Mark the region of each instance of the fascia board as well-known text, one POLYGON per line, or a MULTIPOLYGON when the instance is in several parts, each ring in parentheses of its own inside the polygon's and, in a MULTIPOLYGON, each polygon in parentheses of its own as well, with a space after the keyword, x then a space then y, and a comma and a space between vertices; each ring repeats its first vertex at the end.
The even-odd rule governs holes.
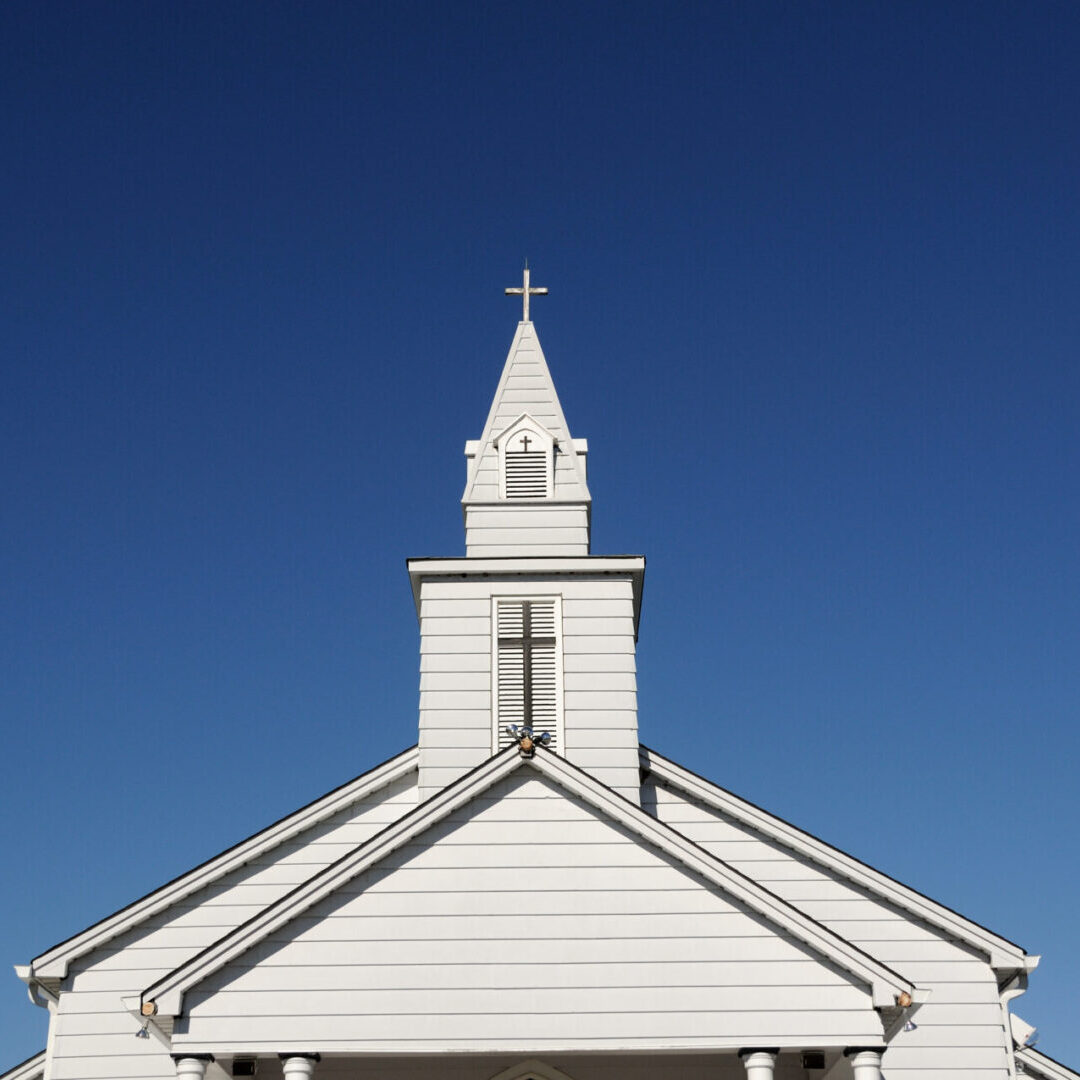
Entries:
POLYGON ((418 748, 412 747, 298 810, 162 886, 128 906, 41 954, 31 964, 32 976, 39 978, 65 978, 70 963, 246 863, 326 819, 342 809, 405 775, 417 767, 418 748))
POLYGON ((0 1080, 38 1080, 44 1075, 46 1056, 47 1051, 43 1050, 27 1059, 6 1072, 0 1075, 0 1080))
POLYGON ((762 833, 770 839, 847 878, 934 926, 958 938, 987 955, 992 967, 1004 970, 1029 970, 1038 959, 1027 955, 1022 948, 842 851, 674 763, 643 745, 640 756, 642 767, 674 787, 762 833))
POLYGON ((548 438, 553 446, 557 446, 559 442, 557 435, 549 430, 546 425, 539 422, 528 413, 524 412, 500 431, 492 436, 492 445, 497 448, 500 442, 505 438, 512 435, 522 426, 532 428, 544 433, 548 438))
POLYGON ((906 978, 696 844, 668 825, 661 822, 565 759, 542 747, 530 761, 538 770, 631 830, 722 890, 735 897, 769 922, 796 938, 827 959, 871 986, 874 1008, 895 1008, 898 994, 915 992, 915 986, 906 978))
POLYGON ((431 558, 411 558, 406 560, 418 620, 420 616, 420 589, 422 581, 428 578, 508 577, 523 576, 542 577, 555 580, 562 576, 598 575, 603 576, 630 576, 633 589, 633 611, 635 639, 639 626, 646 558, 638 555, 586 556, 571 555, 539 557, 527 556, 431 558))
POLYGON ((1032 1047, 1018 1047, 1015 1052, 1015 1057, 1024 1064, 1026 1070, 1048 1080, 1080 1080, 1080 1073, 1058 1062, 1032 1047))
POLYGON ((141 994, 141 1002, 155 1005, 153 1016, 181 1016, 184 993, 311 907, 518 768, 523 761, 515 745, 506 748, 313 876, 150 986, 141 994))
POLYGON ((173 1017, 181 1015, 185 993, 337 890, 522 766, 529 766, 652 844, 792 936, 871 987, 873 1006, 893 1008, 898 994, 915 990, 909 981, 705 851, 554 753, 539 748, 533 757, 525 758, 511 745, 303 883, 145 990, 140 1001, 154 1004, 154 1016, 173 1017))

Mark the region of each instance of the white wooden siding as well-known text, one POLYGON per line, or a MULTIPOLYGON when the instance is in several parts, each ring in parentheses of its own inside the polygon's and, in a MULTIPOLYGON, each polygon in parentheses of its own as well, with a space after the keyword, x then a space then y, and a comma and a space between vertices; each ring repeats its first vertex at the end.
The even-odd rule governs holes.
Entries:
POLYGON ((805 947, 776 932, 633 835, 544 779, 518 773, 403 848, 186 994, 186 1030, 177 1032, 177 1047, 279 1049, 289 1043, 340 1052, 562 1047, 566 1049, 736 1046, 749 1040, 787 1046, 812 1041, 845 1045, 882 1037, 867 989, 814 957, 805 947))
POLYGON ((512 342, 481 438, 470 446, 465 501, 468 555, 579 554, 588 553, 588 490, 585 481, 585 464, 569 432, 548 367, 532 324, 524 323, 519 326, 512 342), (556 442, 551 497, 537 507, 527 507, 513 501, 506 504, 506 519, 500 516, 499 454, 492 441, 525 414, 544 428, 556 442), (524 509, 535 509, 542 512, 529 519, 511 516, 524 509), (574 504, 556 509, 557 503, 574 504))
POLYGON ((736 868, 924 988, 933 991, 929 1002, 918 1009, 916 1031, 898 1033, 887 1051, 883 1068, 889 1080, 962 1073, 997 1078, 1007 1077, 1007 1044, 994 974, 985 957, 844 878, 771 841, 749 827, 678 792, 658 785, 648 784, 642 798, 658 817, 736 868))
POLYGON ((629 577, 599 576, 588 579, 465 578, 458 580, 423 580, 420 593, 420 797, 426 799, 492 754, 492 596, 560 596, 562 600, 562 745, 557 751, 636 803, 640 793, 632 582, 629 577))
POLYGON ((103 1080, 116 1079, 175 1080, 175 1068, 166 1050, 155 1040, 134 1039, 137 1023, 121 1006, 121 996, 134 995, 344 853, 364 841, 417 805, 415 772, 261 856, 180 903, 74 962, 64 983, 55 1025, 49 1080, 103 1080))
POLYGON ((465 506, 466 555, 472 557, 541 554, 587 555, 589 550, 589 528, 587 507, 582 503, 561 504, 549 502, 533 505, 510 502, 502 506, 465 506))

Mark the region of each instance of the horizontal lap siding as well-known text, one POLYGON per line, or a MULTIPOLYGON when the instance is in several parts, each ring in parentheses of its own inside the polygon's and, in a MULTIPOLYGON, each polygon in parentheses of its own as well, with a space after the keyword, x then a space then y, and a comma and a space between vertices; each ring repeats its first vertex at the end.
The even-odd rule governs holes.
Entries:
POLYGON ((980 1076, 1000 1078, 1007 1076, 1006 1041, 994 974, 985 960, 968 947, 864 889, 740 823, 675 791, 649 784, 645 804, 655 805, 657 815, 699 844, 861 948, 932 993, 929 1002, 918 1009, 915 1031, 898 1033, 885 1056, 885 1071, 890 1080, 908 1076, 978 1072, 980 1076))
POLYGON ((790 1040, 863 1039, 881 1031, 866 989, 814 958, 805 947, 778 933, 627 832, 544 780, 518 774, 434 827, 212 977, 188 997, 189 1029, 177 1042, 192 1045, 250 1040, 252 1048, 290 1043, 344 1050, 518 1046, 523 1036, 532 1046, 690 1046, 768 1038, 771 1044, 791 1045, 790 1040), (521 1015, 533 1018, 524 1028, 507 1020, 521 1015))
POLYGON ((415 773, 375 793, 258 858, 72 964, 55 1021, 51 1073, 52 1080, 81 1080, 143 1078, 150 1080, 175 1080, 175 1068, 166 1050, 155 1040, 135 1040, 136 1021, 120 1004, 121 997, 136 994, 304 880, 344 852, 352 849, 417 805, 415 773))
POLYGON ((424 581, 420 587, 421 651, 420 703, 421 795, 426 798, 490 756, 492 723, 491 646, 490 626, 492 595, 558 595, 562 596, 563 699, 563 743, 557 750, 627 797, 637 802, 639 789, 636 680, 633 627, 633 588, 629 579, 597 575, 594 579, 542 582, 507 580, 424 581))
POLYGON ((466 507, 466 554, 472 558, 499 555, 522 555, 551 554, 550 548, 559 547, 559 554, 587 555, 589 546, 588 518, 585 504, 565 505, 554 504, 525 506, 511 502, 499 507, 466 507))

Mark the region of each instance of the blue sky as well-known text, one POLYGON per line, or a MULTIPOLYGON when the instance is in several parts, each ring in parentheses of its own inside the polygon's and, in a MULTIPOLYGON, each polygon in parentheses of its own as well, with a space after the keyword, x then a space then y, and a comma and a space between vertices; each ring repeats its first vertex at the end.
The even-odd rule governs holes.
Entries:
MULTIPOLYGON (((523 257, 550 292, 532 311, 573 435, 589 438, 595 553, 645 553, 649 560, 638 658, 642 740, 1044 956, 1016 1011, 1042 1030, 1041 1050, 1080 1065, 1076 999, 1080 604, 1077 505, 1080 296, 1080 12, 1071 4, 506 4, 10 3, 0 8, 0 721, 5 738, 0 850, 9 874, 0 902, 0 959, 20 962, 416 740, 417 632, 403 559, 462 553, 463 442, 478 437, 520 309, 501 289, 519 282, 523 257)), ((0 980, 0 1066, 40 1049, 45 1025, 13 975, 0 980)))

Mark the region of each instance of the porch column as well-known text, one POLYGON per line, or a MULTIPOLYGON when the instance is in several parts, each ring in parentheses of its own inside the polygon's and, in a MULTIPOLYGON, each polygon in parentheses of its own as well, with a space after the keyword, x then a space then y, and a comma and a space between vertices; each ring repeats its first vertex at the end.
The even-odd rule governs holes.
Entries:
POLYGON ((844 1055, 851 1060, 852 1067, 855 1080, 882 1080, 881 1073, 882 1056, 884 1052, 884 1047, 851 1047, 844 1050, 844 1055))
POLYGON ((172 1055, 178 1080, 204 1080, 207 1065, 215 1060, 212 1054, 197 1054, 191 1055, 175 1054, 172 1055))
POLYGON ((746 1072, 747 1080, 772 1080, 776 1058, 779 1051, 778 1048, 746 1048, 739 1051, 739 1057, 743 1062, 746 1072))
POLYGON ((322 1059, 318 1053, 303 1052, 279 1053, 285 1080, 312 1080, 316 1064, 322 1059))

